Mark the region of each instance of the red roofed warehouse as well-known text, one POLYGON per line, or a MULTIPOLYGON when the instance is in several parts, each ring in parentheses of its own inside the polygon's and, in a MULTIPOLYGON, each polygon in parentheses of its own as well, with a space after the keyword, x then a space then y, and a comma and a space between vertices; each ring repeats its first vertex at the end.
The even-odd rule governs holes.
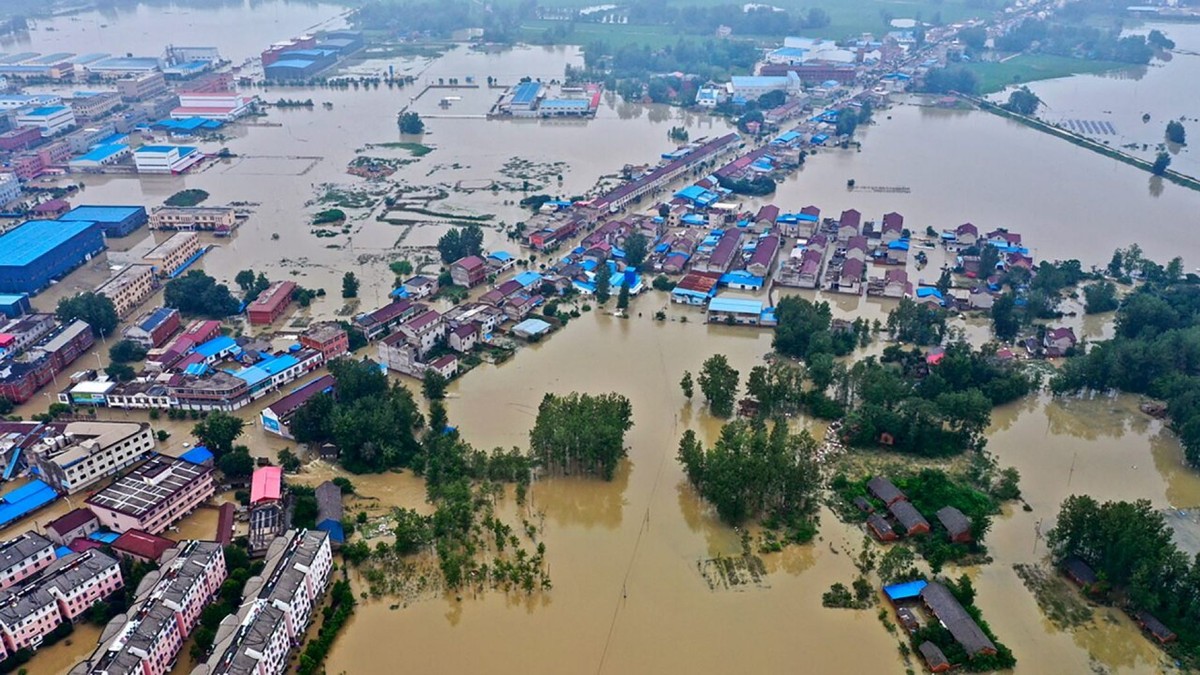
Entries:
POLYGON ((292 300, 292 294, 297 285, 291 281, 280 281, 272 284, 259 295, 250 305, 247 310, 249 321, 252 325, 267 325, 272 323, 282 315, 292 300))

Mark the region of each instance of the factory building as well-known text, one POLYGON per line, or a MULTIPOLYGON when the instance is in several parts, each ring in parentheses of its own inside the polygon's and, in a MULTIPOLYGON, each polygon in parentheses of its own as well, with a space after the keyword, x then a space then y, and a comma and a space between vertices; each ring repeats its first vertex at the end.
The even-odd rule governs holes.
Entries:
POLYGON ((148 222, 149 217, 144 207, 140 206, 104 206, 82 205, 73 209, 58 219, 62 221, 84 221, 98 223, 107 237, 123 237, 133 232, 148 222))
POLYGON ((181 173, 203 159, 203 155, 197 147, 187 146, 151 145, 141 147, 133 153, 135 165, 139 173, 168 174, 176 174, 181 173))
POLYGON ((35 294, 57 279, 89 260, 105 248, 101 227, 94 222, 80 221, 29 221, 0 236, 0 292, 35 294))
POLYGON ((38 128, 42 137, 52 137, 68 130, 76 125, 75 115, 71 108, 63 105, 39 107, 17 115, 16 122, 19 126, 29 126, 38 128))

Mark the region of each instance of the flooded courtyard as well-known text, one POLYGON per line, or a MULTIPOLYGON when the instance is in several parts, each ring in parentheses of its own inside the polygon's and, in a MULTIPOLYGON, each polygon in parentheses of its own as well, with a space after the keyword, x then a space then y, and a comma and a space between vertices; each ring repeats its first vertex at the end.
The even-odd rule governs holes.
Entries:
MULTIPOLYGON (((328 656, 328 672, 390 672, 400 659, 426 673, 519 673, 765 672, 795 670, 886 673, 905 671, 896 643, 872 611, 823 609, 820 596, 834 582, 849 583, 864 533, 824 510, 816 542, 765 556, 764 584, 737 590, 711 590, 699 570, 704 560, 741 552, 740 534, 723 525, 688 486, 675 456, 680 434, 691 428, 711 443, 722 424, 679 390, 680 375, 720 352, 745 376, 771 349, 770 331, 703 325, 700 312, 666 305, 666 295, 652 292, 634 300, 627 320, 591 311, 543 343, 527 346, 502 366, 483 365, 450 386, 449 419, 476 448, 526 446, 538 405, 545 392, 619 392, 633 403, 628 457, 610 483, 562 477, 533 485, 527 513, 538 516, 554 589, 529 598, 492 591, 477 597, 364 600, 328 656), (661 308, 669 320, 650 319, 661 308)), ((694 139, 729 132, 728 121, 661 106, 625 104, 606 93, 597 118, 589 121, 487 121, 479 118, 496 92, 462 89, 462 100, 442 111, 438 89, 411 100, 436 78, 554 79, 583 58, 576 47, 523 47, 496 55, 458 48, 437 59, 411 58, 356 64, 355 71, 374 74, 390 66, 417 79, 416 86, 392 89, 271 88, 253 90, 264 100, 313 98, 314 109, 270 109, 266 118, 226 130, 227 139, 200 144, 209 153, 226 146, 235 156, 176 177, 70 176, 86 185, 79 202, 155 204, 185 187, 207 190, 210 204, 251 203, 254 215, 228 240, 206 239, 216 247, 198 265, 228 284, 241 268, 331 291, 299 314, 308 319, 345 313, 336 289, 346 269, 360 276, 363 307, 380 306, 394 286, 389 261, 436 259, 432 246, 445 225, 410 227, 380 221, 380 206, 347 207, 349 233, 318 239, 308 223, 330 191, 400 194, 436 187, 448 194, 432 204, 438 211, 487 216, 485 247, 518 251, 502 229, 527 217, 520 190, 460 189, 496 181, 533 181, 547 195, 582 195, 626 164, 652 163, 672 147, 666 131, 682 124, 694 139), (345 174, 348 163, 362 154, 406 161, 387 179, 371 182, 345 174), (425 135, 401 137, 395 114, 406 105, 427 115, 425 135), (421 142, 433 151, 418 158, 401 149, 366 146, 401 142, 421 142), (515 158, 540 168, 525 178, 505 175, 515 158)), ((871 219, 896 210, 914 232, 972 222, 983 228, 1006 227, 1022 233, 1037 259, 1078 258, 1087 266, 1105 264, 1113 249, 1137 241, 1153 259, 1181 255, 1190 269, 1200 263, 1200 244, 1193 234, 1200 194, 986 113, 933 109, 914 98, 876 114, 876 123, 862 133, 863 150, 820 150, 768 200, 788 210, 815 203, 827 216, 854 207, 871 219), (908 186, 906 195, 847 190, 849 178, 861 185, 908 186)), ((1140 414, 1132 396, 1053 399, 1042 395, 995 410, 987 444, 1001 466, 1016 466, 1030 511, 1007 507, 988 534, 993 562, 971 570, 985 617, 1027 672, 1160 673, 1164 657, 1121 613, 1100 608, 1086 625, 1064 631, 1045 618, 1012 566, 1043 559, 1046 533, 1063 497, 1082 492, 1104 499, 1149 499, 1157 508, 1200 508, 1200 474, 1184 465, 1180 444, 1160 422, 1140 414)), ((204 10, 142 8, 78 22, 66 17, 42 24, 21 47, 48 53, 85 38, 98 50, 158 52, 149 21, 182 22, 238 63, 273 41, 339 18, 340 7, 271 1, 204 10), (87 26, 106 23, 102 39, 87 26), (223 33, 223 25, 254 26, 223 33)), ((383 515, 392 505, 426 509, 422 482, 406 473, 352 477, 361 496, 347 511, 383 515)), ((71 640, 37 656, 38 672, 61 672, 92 649, 95 629, 80 627, 71 640)), ((1083 77, 1034 87, 1057 110, 1087 109, 1092 90, 1083 77)), ((269 398, 238 412, 250 422, 242 440, 261 458, 292 445, 266 434, 252 422, 269 398)), ((59 295, 91 286, 107 272, 102 258, 34 301, 47 309, 59 295)), ((885 318, 890 300, 829 298, 840 315, 885 318)), ((215 511, 202 510, 184 522, 179 536, 203 536, 215 527, 215 511)), ((192 423, 157 420, 152 425, 171 431, 168 453, 181 453, 192 423)), ((311 484, 344 473, 317 461, 296 480, 311 484)), ((1092 340, 1111 332, 1101 317, 1070 319, 1092 340)), ((62 502, 34 518, 39 527, 71 507, 62 502)), ((100 418, 143 419, 142 413, 100 412, 100 418)), ((967 322, 967 336, 982 339, 987 327, 967 322)), ((27 415, 43 406, 39 399, 19 411, 27 415)))

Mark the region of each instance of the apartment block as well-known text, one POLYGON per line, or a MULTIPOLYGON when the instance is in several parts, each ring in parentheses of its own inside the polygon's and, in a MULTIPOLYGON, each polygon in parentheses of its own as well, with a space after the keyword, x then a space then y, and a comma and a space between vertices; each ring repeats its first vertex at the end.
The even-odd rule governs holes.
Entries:
POLYGON ((203 608, 211 602, 226 577, 226 567, 222 547, 214 542, 189 541, 164 554, 158 571, 152 572, 144 578, 140 588, 144 589, 128 612, 114 619, 103 632, 100 645, 89 659, 73 667, 70 675, 164 675, 170 671, 184 642, 196 626, 203 608))
POLYGON ((96 293, 107 297, 111 299, 120 318, 124 319, 151 296, 157 287, 154 271, 154 267, 148 264, 135 264, 124 268, 102 284, 96 289, 96 293))
POLYGON ((35 579, 15 588, 0 592, 0 637, 9 652, 25 649, 37 649, 48 634, 64 622, 74 622, 97 602, 101 601, 123 586, 123 579, 118 562, 103 552, 94 549, 79 553, 73 553, 58 560, 35 579))
POLYGON ((143 259, 147 263, 154 266, 156 273, 161 277, 170 277, 183 268, 188 261, 200 251, 200 244, 198 236, 191 232, 180 232, 173 235, 146 254, 143 259))
POLYGON ((155 449, 155 439, 149 424, 128 422, 72 422, 52 425, 43 442, 32 448, 32 462, 38 469, 43 480, 61 492, 74 493, 84 489, 108 476, 113 475, 143 459, 155 449))
POLYGON ((0 544, 0 589, 7 589, 31 577, 50 565, 55 560, 54 545, 50 540, 35 532, 29 531, 0 544))
POLYGON ((281 675, 286 672, 291 648, 302 641, 315 607, 328 584, 332 567, 332 551, 328 535, 321 531, 293 531, 275 538, 268 551, 263 574, 249 581, 244 590, 242 607, 238 614, 227 617, 219 628, 213 654, 209 661, 193 670, 191 675, 281 675))
POLYGON ((212 468, 176 458, 157 456, 90 497, 85 501, 104 526, 115 532, 137 529, 152 534, 159 534, 189 513, 215 493, 215 486, 212 476, 212 468))

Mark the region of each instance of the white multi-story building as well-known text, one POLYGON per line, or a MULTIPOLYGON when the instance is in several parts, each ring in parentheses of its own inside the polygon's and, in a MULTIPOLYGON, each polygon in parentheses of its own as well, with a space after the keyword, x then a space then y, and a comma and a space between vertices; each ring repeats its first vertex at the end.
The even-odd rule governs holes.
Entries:
POLYGON ((22 193, 18 177, 13 173, 10 172, 0 173, 0 206, 13 202, 20 198, 22 193))
POLYGON ((446 335, 446 325, 438 311, 431 309, 417 313, 398 327, 398 333, 403 334, 407 343, 417 349, 418 356, 423 358, 446 335))
POLYGON ((199 237, 193 232, 177 232, 143 256, 143 260, 154 267, 157 274, 162 277, 169 277, 181 268, 195 255, 200 251, 199 237))
POLYGON ((191 146, 152 145, 139 148, 133 153, 135 165, 139 173, 175 174, 184 172, 194 164, 202 160, 204 155, 198 148, 191 146))
POLYGON ((207 231, 231 231, 237 227, 236 210, 228 207, 164 207, 155 208, 150 215, 149 228, 156 230, 207 231))
POLYGON ((244 589, 242 609, 238 614, 227 617, 221 627, 212 657, 193 671, 193 675, 282 675, 287 669, 288 659, 292 646, 301 642, 312 617, 313 610, 328 584, 332 567, 332 551, 328 534, 322 531, 291 531, 275 539, 268 551, 263 575, 250 580, 244 589))
POLYGON ((125 318, 151 296, 156 288, 154 270, 153 266, 146 264, 135 264, 124 268, 102 284, 96 289, 96 293, 103 295, 111 299, 120 318, 125 318))
POLYGON ((157 456, 85 500, 104 526, 115 532, 123 532, 134 529, 154 534, 160 533, 192 511, 214 494, 215 488, 212 476, 212 467, 195 464, 182 459, 157 456))
POLYGON ((227 576, 223 550, 216 542, 188 541, 164 554, 159 569, 147 575, 141 584, 150 589, 141 595, 127 613, 113 620, 102 634, 102 642, 90 658, 71 669, 71 675, 163 675, 170 671, 184 642, 196 626, 203 608, 209 604, 227 576))
POLYGON ((50 434, 40 443, 31 449, 32 461, 38 469, 42 479, 61 492, 75 493, 108 476, 113 475, 141 460, 155 449, 155 438, 149 424, 128 422, 71 422, 64 425, 52 425, 50 434))
POLYGON ((15 585, 32 576, 48 566, 55 560, 54 545, 50 540, 35 532, 30 531, 0 544, 0 589, 6 589, 15 585))
POLYGON ((76 125, 76 119, 73 111, 70 107, 62 105, 51 105, 38 107, 20 114, 16 118, 17 126, 28 126, 37 127, 41 132, 42 137, 51 137, 64 132, 76 125))

